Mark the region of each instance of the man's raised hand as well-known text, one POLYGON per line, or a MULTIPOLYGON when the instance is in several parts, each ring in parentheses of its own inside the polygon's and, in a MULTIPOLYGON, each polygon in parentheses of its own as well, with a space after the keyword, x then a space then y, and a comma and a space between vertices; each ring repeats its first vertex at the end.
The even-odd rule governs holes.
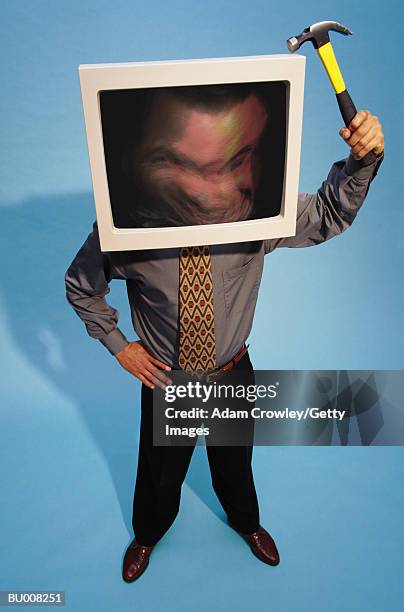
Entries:
POLYGON ((150 388, 157 386, 164 389, 167 384, 171 384, 171 379, 166 376, 162 370, 169 371, 171 368, 148 353, 142 345, 140 341, 135 341, 129 343, 125 348, 118 352, 115 356, 122 367, 141 380, 144 384, 150 388))
POLYGON ((360 110, 355 116, 348 127, 342 128, 339 132, 340 135, 351 148, 353 157, 358 160, 366 156, 369 152, 373 151, 378 157, 384 152, 384 136, 381 125, 377 116, 372 115, 368 110, 360 110))

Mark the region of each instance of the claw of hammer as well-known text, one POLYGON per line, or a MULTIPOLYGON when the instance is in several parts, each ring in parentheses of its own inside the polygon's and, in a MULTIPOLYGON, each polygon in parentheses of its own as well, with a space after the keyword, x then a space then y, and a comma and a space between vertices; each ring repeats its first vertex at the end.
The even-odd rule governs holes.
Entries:
POLYGON ((310 40, 316 49, 329 42, 329 38, 328 31, 335 31, 345 35, 352 35, 352 31, 345 26, 335 21, 325 21, 316 23, 304 29, 302 33, 292 37, 287 40, 287 45, 290 52, 293 53, 298 50, 303 43, 310 40))

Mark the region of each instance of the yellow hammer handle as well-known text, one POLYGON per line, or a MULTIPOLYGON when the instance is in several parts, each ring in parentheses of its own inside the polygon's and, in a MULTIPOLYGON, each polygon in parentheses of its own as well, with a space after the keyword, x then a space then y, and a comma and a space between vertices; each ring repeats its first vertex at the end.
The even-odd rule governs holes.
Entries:
POLYGON ((323 64, 331 82, 336 94, 343 92, 346 88, 344 81, 335 56, 332 46, 330 42, 328 42, 317 49, 318 54, 323 64))

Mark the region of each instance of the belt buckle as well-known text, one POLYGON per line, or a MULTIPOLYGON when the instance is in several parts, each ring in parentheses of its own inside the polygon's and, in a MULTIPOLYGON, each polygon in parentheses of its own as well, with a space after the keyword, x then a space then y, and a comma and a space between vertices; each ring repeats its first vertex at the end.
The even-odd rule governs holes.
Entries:
POLYGON ((221 369, 220 367, 216 366, 216 367, 208 372, 205 376, 205 378, 206 382, 210 383, 211 381, 211 377, 217 374, 221 369))

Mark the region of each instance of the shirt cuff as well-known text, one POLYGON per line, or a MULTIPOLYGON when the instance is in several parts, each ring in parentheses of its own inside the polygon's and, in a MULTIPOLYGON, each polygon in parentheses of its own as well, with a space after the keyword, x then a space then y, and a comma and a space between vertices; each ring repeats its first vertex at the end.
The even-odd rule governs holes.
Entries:
POLYGON ((365 180, 373 177, 376 173, 384 157, 384 152, 378 157, 373 151, 369 153, 369 157, 366 161, 362 160, 356 160, 351 152, 346 162, 344 168, 346 176, 352 176, 360 180, 365 180))
POLYGON ((104 336, 98 338, 101 343, 107 348, 112 355, 115 355, 127 346, 129 342, 125 336, 120 330, 119 328, 116 328, 104 336))

